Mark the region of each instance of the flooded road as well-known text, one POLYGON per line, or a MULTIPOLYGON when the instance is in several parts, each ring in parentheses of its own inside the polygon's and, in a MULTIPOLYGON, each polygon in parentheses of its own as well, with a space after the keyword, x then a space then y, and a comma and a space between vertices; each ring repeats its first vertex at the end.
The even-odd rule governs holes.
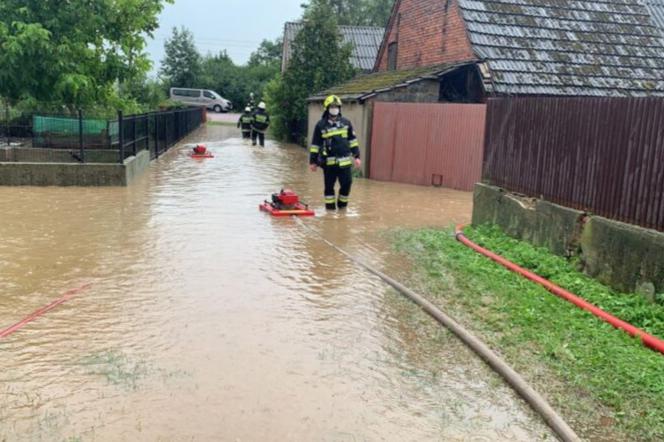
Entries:
POLYGON ((397 227, 442 226, 469 221, 472 195, 455 191, 356 180, 347 215, 322 214, 322 175, 308 173, 304 150, 269 142, 265 149, 250 147, 229 127, 212 126, 195 133, 188 142, 206 141, 217 158, 205 161, 188 159, 184 149, 173 151, 157 161, 133 186, 124 189, 0 188, 0 328, 10 325, 74 287, 92 283, 82 294, 0 342, 0 441, 36 440, 286 441, 443 440, 448 441, 553 440, 547 428, 507 386, 444 330, 377 279, 354 266, 292 220, 277 220, 257 211, 258 203, 283 186, 293 187, 323 215, 304 221, 336 244, 372 262, 387 273, 403 275, 406 263, 393 254, 382 233, 397 227))

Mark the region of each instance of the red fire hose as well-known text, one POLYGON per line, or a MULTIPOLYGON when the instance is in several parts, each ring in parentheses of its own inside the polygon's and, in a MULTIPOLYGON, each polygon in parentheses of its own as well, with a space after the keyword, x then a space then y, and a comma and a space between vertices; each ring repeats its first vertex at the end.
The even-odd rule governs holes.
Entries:
POLYGON ((0 339, 4 338, 12 334, 22 328, 29 323, 35 320, 56 307, 68 301, 92 285, 93 284, 85 284, 83 286, 70 290, 65 293, 58 299, 32 313, 19 322, 0 331, 0 339))
POLYGON ((591 313, 599 318, 617 328, 625 331, 633 336, 639 337, 644 345, 654 350, 664 354, 664 341, 606 312, 601 309, 566 290, 494 253, 470 241, 463 233, 463 225, 458 225, 456 231, 456 237, 458 241, 478 252, 486 256, 510 270, 523 276, 530 280, 539 284, 555 295, 570 302, 583 309, 591 313))

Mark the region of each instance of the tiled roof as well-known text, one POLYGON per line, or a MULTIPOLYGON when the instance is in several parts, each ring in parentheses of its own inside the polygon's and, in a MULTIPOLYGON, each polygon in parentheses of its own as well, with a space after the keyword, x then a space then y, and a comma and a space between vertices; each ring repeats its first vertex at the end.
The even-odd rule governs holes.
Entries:
POLYGON ((421 67, 407 70, 400 70, 384 71, 368 74, 360 75, 345 83, 334 86, 327 90, 310 97, 309 101, 319 101, 331 94, 337 95, 346 100, 361 100, 375 94, 392 90, 399 87, 404 87, 417 82, 427 79, 436 79, 440 76, 467 64, 470 62, 457 63, 434 66, 421 67))
POLYGON ((661 29, 656 26, 644 1, 648 1, 659 14, 659 20, 664 19, 664 0, 458 0, 475 54, 488 64, 492 79, 486 83, 488 91, 503 94, 577 95, 586 96, 623 96, 664 95, 664 40, 661 29))
MULTIPOLYGON (((351 62, 354 67, 363 70, 368 71, 373 69, 377 53, 383 38, 384 32, 384 28, 378 27, 356 26, 339 26, 340 32, 345 43, 349 43, 353 45, 353 51, 351 55, 351 62)), ((304 24, 297 22, 289 22, 285 24, 284 41, 284 60, 291 60, 292 42, 295 38, 297 34, 302 28, 304 24)))
POLYGON ((660 29, 664 30, 664 0, 645 0, 645 2, 648 6, 650 10, 654 22, 660 29))

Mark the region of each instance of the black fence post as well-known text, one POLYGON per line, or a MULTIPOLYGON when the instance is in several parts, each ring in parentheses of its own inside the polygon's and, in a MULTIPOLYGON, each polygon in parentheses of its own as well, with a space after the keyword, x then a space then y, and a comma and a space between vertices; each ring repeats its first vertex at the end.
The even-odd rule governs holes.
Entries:
POLYGON ((118 111, 118 118, 119 140, 119 148, 120 164, 124 164, 124 134, 123 119, 123 115, 122 111, 118 111))
POLYGON ((165 140, 164 150, 167 151, 169 147, 168 134, 169 127, 167 115, 168 114, 164 113, 164 142, 165 140))
POLYGON ((10 146, 11 142, 10 141, 10 116, 9 101, 6 101, 5 104, 6 127, 7 146, 10 146))
POLYGON ((137 118, 135 115, 132 119, 132 137, 133 141, 132 146, 132 150, 133 156, 137 156, 136 139, 136 124, 137 118))
POLYGON ((80 156, 80 160, 81 162, 85 162, 85 157, 83 139, 83 118, 82 111, 79 107, 78 111, 79 127, 79 142, 80 156))
POLYGON ((176 138, 176 142, 180 140, 181 139, 180 122, 180 115, 179 111, 175 111, 174 116, 176 138))
POLYGON ((159 158, 159 114, 157 113, 158 114, 154 114, 154 125, 155 141, 154 145, 155 151, 155 158, 159 158))
POLYGON ((150 114, 146 114, 144 119, 145 123, 144 125, 145 133, 144 131, 146 141, 145 143, 145 147, 148 152, 149 155, 150 153, 150 127, 149 129, 150 123, 150 114))

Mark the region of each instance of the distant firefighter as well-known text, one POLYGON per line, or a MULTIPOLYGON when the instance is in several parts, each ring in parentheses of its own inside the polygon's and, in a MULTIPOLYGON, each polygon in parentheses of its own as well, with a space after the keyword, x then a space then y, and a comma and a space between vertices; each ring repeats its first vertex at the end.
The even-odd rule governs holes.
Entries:
POLYGON ((247 139, 251 138, 251 127, 253 118, 251 108, 247 106, 244 112, 239 119, 236 127, 241 128, 243 139, 247 139))
POLYGON ((264 147, 265 143, 265 133, 268 128, 270 123, 270 119, 268 114, 266 110, 266 106, 264 102, 260 102, 256 110, 253 114, 251 127, 252 131, 252 143, 255 147, 258 138, 260 146, 264 147))

